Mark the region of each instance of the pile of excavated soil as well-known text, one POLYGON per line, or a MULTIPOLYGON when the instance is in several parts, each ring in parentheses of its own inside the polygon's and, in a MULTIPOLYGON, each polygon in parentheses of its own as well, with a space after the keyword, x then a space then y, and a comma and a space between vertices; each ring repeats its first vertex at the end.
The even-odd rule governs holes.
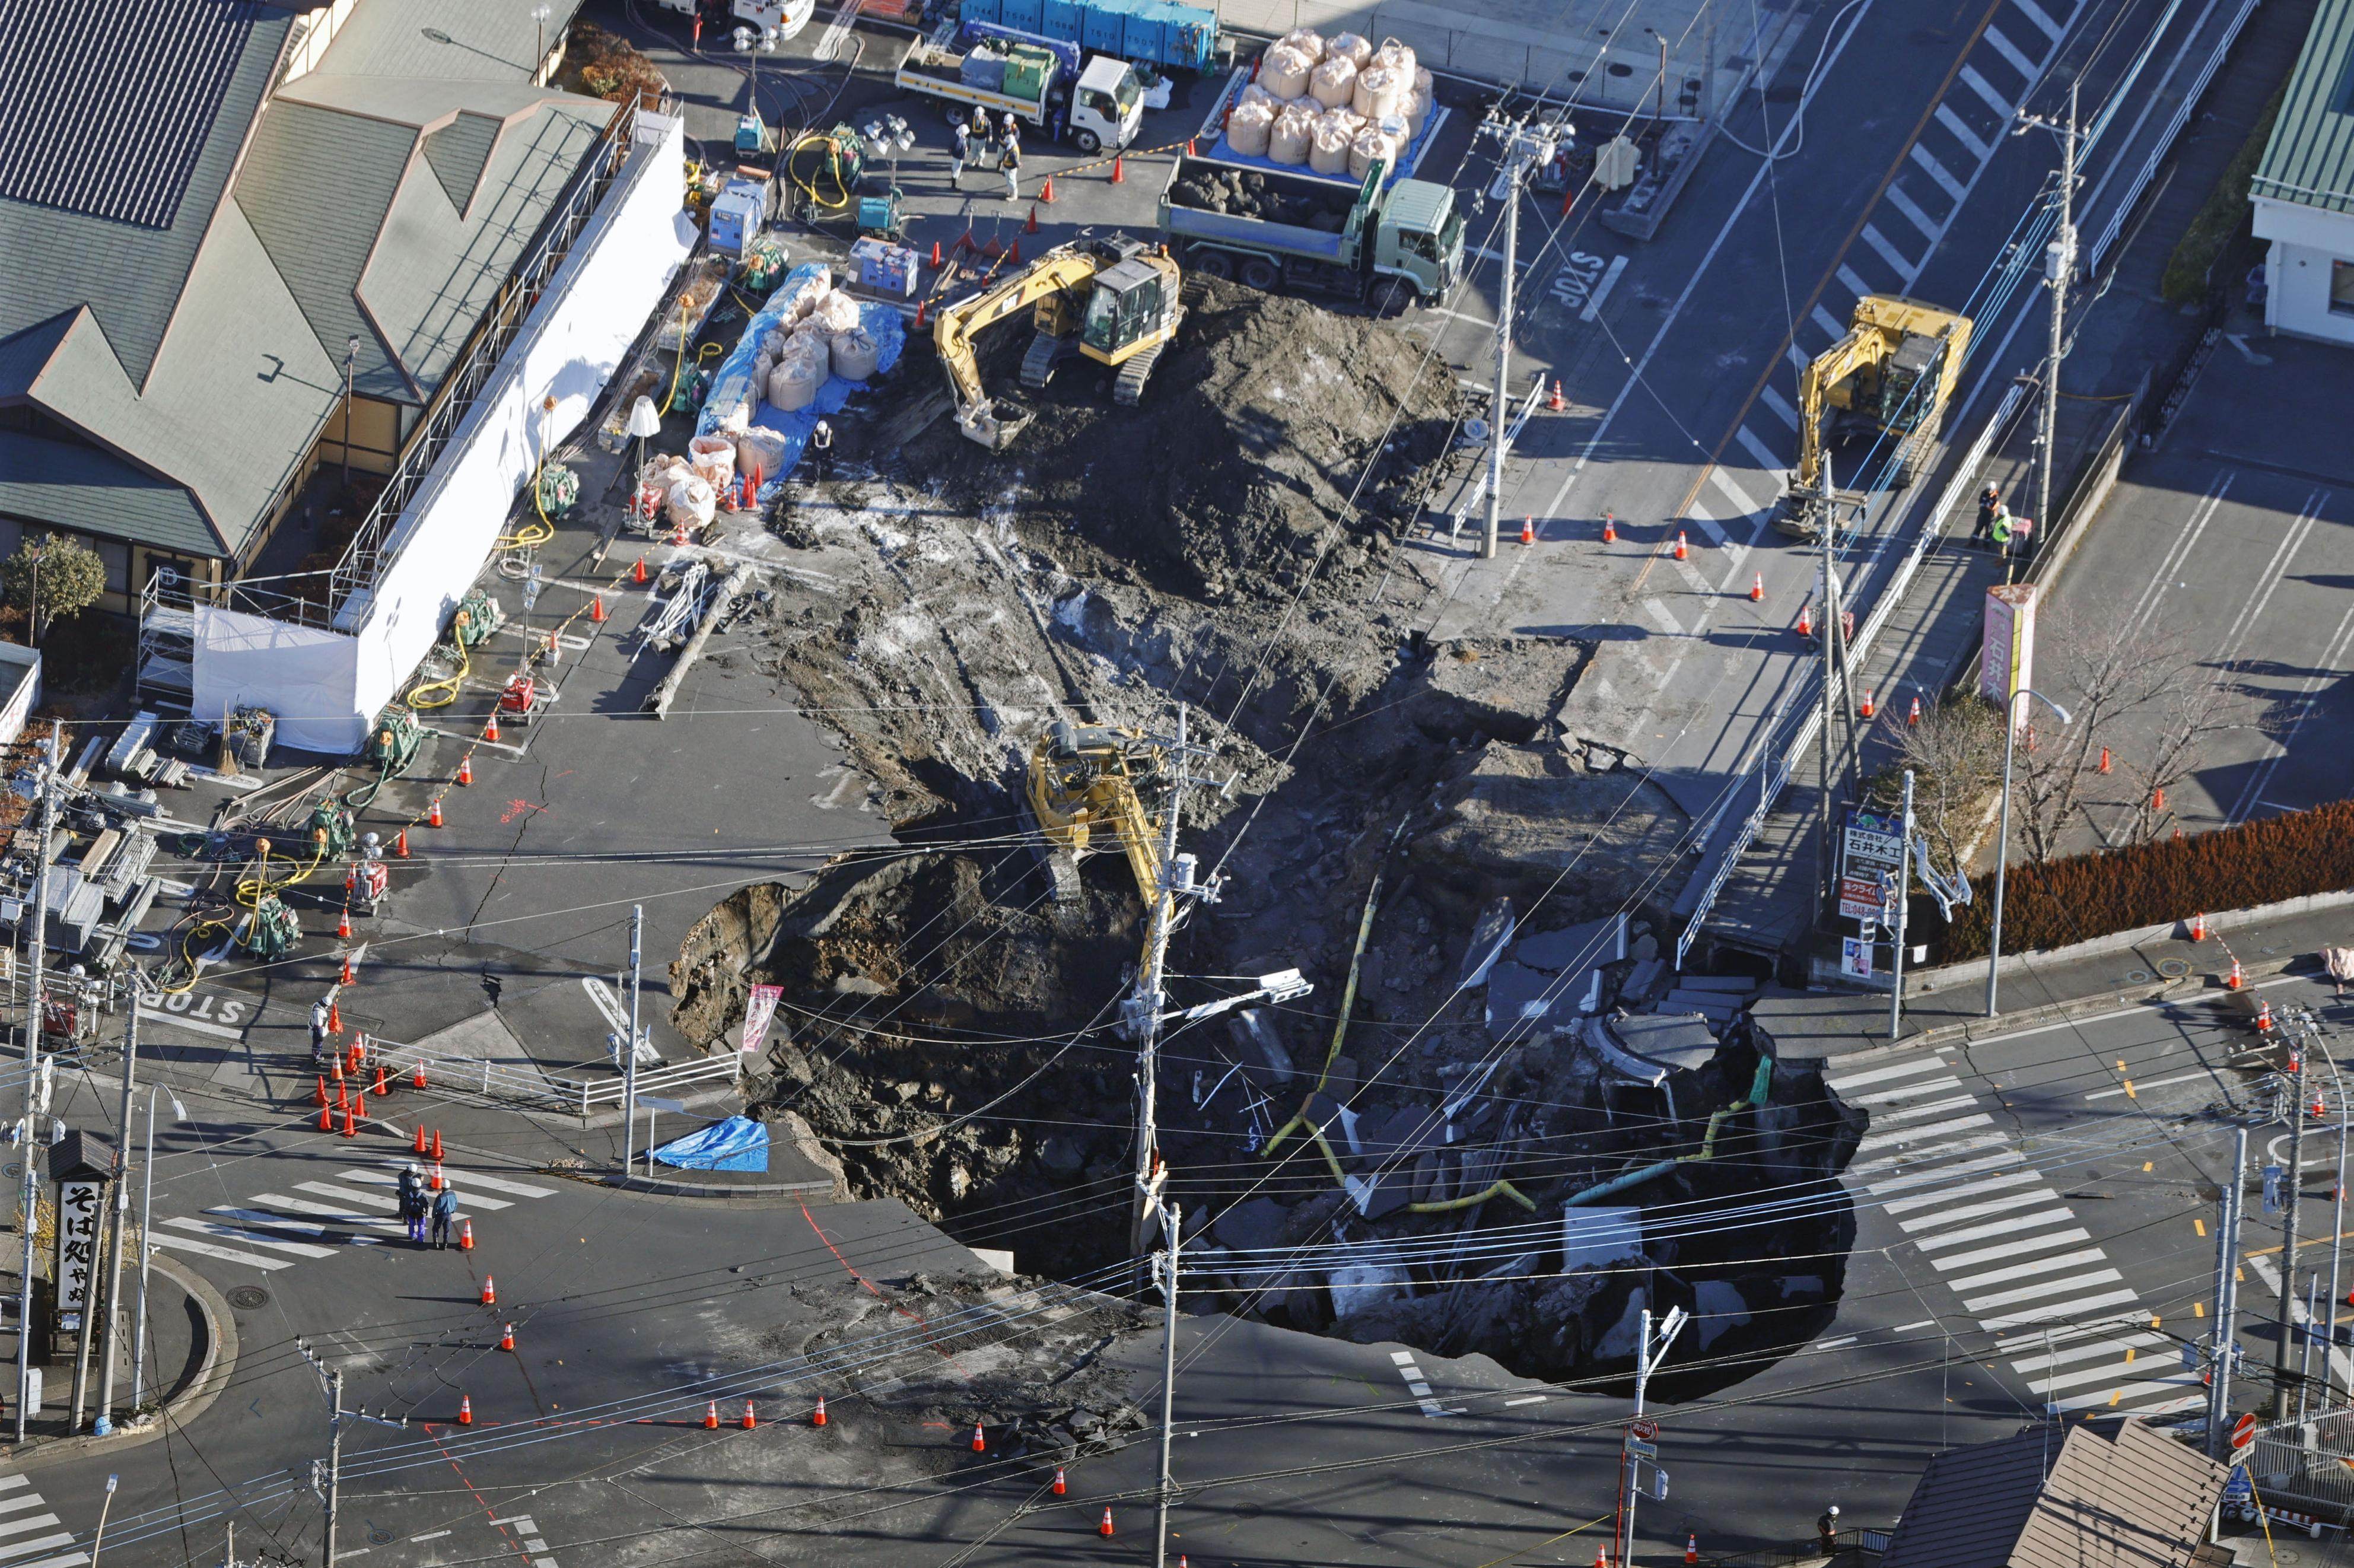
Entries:
MULTIPOLYGON (((1072 533, 1165 591, 1194 597, 1283 592, 1280 568, 1310 556, 1329 524, 1338 519, 1348 535, 1391 534, 1416 514, 1457 427, 1459 394, 1446 363, 1383 323, 1210 279, 1189 281, 1193 305, 1135 408, 1117 408, 1108 397, 1110 372, 1087 359, 1066 359, 1044 391, 1027 396, 1037 415, 1009 451, 993 454, 936 423, 916 454, 928 471, 991 501, 1019 486, 1015 527, 1034 542, 1058 542, 1072 533)), ((991 344, 991 393, 1003 401, 1024 397, 1009 358, 1028 338, 1017 326, 991 344)))

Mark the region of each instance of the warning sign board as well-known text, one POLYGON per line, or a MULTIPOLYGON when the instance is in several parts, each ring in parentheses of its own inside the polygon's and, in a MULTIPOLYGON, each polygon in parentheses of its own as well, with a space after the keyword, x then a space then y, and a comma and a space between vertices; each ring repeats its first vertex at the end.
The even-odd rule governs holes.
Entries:
POLYGON ((1878 920, 1884 903, 1881 882, 1877 876, 1843 875, 1839 880, 1840 914, 1843 916, 1861 920, 1878 920))

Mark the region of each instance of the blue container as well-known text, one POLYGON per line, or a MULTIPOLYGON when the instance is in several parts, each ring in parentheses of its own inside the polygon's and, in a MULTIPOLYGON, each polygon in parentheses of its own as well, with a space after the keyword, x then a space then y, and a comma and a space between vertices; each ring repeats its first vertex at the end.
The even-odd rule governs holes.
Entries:
POLYGON ((1001 0, 999 19, 1002 25, 1025 31, 1037 32, 1040 27, 1042 0, 1001 0))
POLYGON ((960 21, 964 22, 976 22, 993 23, 1001 21, 1002 0, 962 0, 960 11, 960 21))
POLYGON ((1128 11, 1123 22, 1121 55, 1131 61, 1159 62, 1162 60, 1164 25, 1161 14, 1165 8, 1159 0, 1127 0, 1128 11))
POLYGON ((1083 6, 1078 0, 1041 0, 1040 17, 1037 30, 1044 36, 1076 44, 1080 41, 1083 6))
POLYGON ((1167 51, 1164 63, 1199 71, 1210 69, 1215 59, 1217 22, 1216 13, 1202 7, 1160 0, 1160 8, 1164 14, 1164 47, 1167 51))
POLYGON ((1127 0, 1086 0, 1081 16, 1081 42, 1088 52, 1125 58, 1124 31, 1129 7, 1127 0))

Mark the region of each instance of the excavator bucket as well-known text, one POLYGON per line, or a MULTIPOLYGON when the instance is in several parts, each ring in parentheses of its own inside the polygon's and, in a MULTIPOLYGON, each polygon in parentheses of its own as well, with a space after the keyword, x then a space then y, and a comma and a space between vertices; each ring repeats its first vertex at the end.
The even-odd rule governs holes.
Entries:
POLYGON ((965 436, 994 451, 1006 450, 1035 416, 1030 412, 1002 408, 992 401, 984 400, 959 409, 956 414, 957 426, 965 436))

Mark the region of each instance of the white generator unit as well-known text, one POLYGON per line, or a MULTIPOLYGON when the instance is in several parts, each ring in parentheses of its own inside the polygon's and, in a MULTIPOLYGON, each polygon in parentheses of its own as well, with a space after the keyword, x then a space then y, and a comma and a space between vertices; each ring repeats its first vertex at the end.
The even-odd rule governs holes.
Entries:
POLYGON ((709 236, 713 250, 741 259, 763 226, 765 203, 761 186, 748 180, 733 180, 714 201, 710 209, 709 236))

